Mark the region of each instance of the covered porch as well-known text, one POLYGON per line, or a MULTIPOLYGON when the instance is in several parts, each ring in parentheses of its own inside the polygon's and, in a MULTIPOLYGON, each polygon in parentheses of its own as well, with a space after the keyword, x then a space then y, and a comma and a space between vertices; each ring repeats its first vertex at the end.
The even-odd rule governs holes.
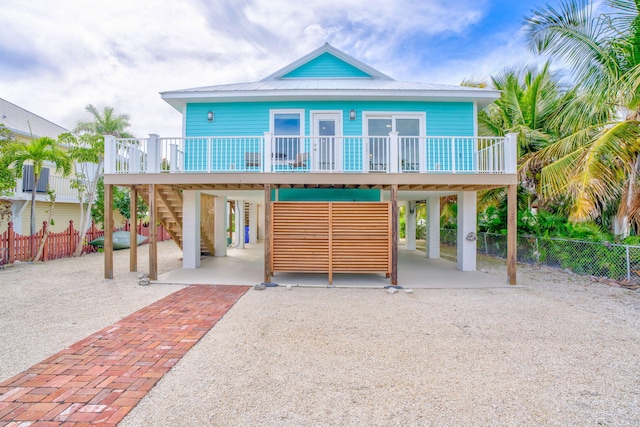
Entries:
MULTIPOLYGON (((175 176, 172 183, 163 182, 167 175, 137 175, 139 183, 131 186, 131 175, 128 184, 136 191, 145 191, 149 201, 151 221, 157 221, 157 202, 166 202, 167 196, 161 191, 169 190, 180 197, 172 205, 170 214, 180 225, 180 245, 183 250, 183 268, 195 270, 202 268, 200 229, 201 231, 200 200, 205 194, 215 199, 213 208, 215 257, 225 257, 227 253, 227 200, 241 201, 240 206, 253 199, 255 204, 262 204, 264 244, 260 259, 263 270, 262 281, 267 282, 282 274, 303 271, 314 273, 319 270, 288 268, 282 269, 274 268, 273 245, 273 208, 278 202, 278 192, 287 189, 306 189, 373 190, 377 191, 379 204, 388 206, 388 266, 383 269, 357 269, 359 273, 386 272, 381 278, 389 285, 401 285, 398 240, 399 205, 406 204, 406 224, 416 224, 411 207, 416 201, 427 200, 429 207, 429 232, 427 258, 439 259, 439 203, 441 195, 458 195, 458 225, 457 270, 472 272, 476 270, 476 246, 475 242, 476 222, 476 192, 482 189, 507 186, 509 195, 509 254, 507 283, 515 285, 515 211, 516 193, 515 176, 488 174, 474 177, 476 182, 472 184, 468 175, 430 175, 428 182, 418 175, 376 175, 367 179, 362 175, 347 175, 352 182, 344 184, 345 176, 333 174, 270 174, 221 176, 217 174, 180 174, 175 176)), ((125 175, 106 175, 105 180, 105 206, 111 205, 111 185, 127 185, 118 179, 125 175)), ((153 235, 151 239, 149 275, 152 280, 157 280, 157 269, 153 235)), ((105 278, 113 277, 110 249, 106 240, 105 251, 105 278)), ((354 201, 350 217, 358 219, 358 202, 354 201)), ((132 250, 131 269, 137 271, 136 250, 132 250)), ((415 240, 409 238, 406 243, 408 250, 415 250, 415 240)), ((360 236, 367 236, 368 229, 357 223, 360 236)), ((325 284, 332 283, 332 275, 320 274, 325 284)), ((367 248, 356 235, 356 247, 367 248)), ((335 273, 354 272, 348 269, 334 269, 335 273)), ((416 232, 410 225, 407 230, 409 237, 416 232)), ((248 216, 256 222, 256 209, 248 216)), ((255 230, 249 241, 255 243, 255 230)), ((341 256, 334 258, 328 258, 341 261, 341 256)), ((240 228, 240 234, 244 228, 243 221, 240 228)), ((348 254, 360 252, 355 249, 348 254)), ((309 250, 307 256, 314 254, 309 250)), ((305 217, 304 211, 299 217, 305 217)))
MULTIPOLYGON (((454 262, 441 258, 430 258, 422 251, 408 249, 403 241, 398 248, 398 285, 406 289, 474 289, 510 286, 502 278, 479 271, 459 271, 454 262)), ((251 285, 262 282, 264 270, 264 243, 246 244, 245 247, 229 249, 226 257, 203 257, 199 269, 181 268, 158 276, 157 283, 168 284, 206 284, 251 285)), ((391 285, 383 274, 356 274, 342 273, 334 275, 332 286, 339 287, 380 288, 391 285)), ((316 273, 276 273, 271 280, 281 286, 300 286, 327 287, 327 275, 316 273)))

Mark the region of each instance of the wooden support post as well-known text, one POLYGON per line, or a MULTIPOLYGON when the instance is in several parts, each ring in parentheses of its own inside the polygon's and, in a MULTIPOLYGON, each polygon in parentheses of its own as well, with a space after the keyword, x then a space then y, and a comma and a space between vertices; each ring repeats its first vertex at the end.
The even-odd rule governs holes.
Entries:
POLYGON ((157 228, 156 224, 157 218, 156 188, 155 184, 149 184, 149 210, 150 214, 149 223, 149 280, 157 280, 157 228))
POLYGON ((271 250, 272 230, 273 230, 272 223, 271 187, 271 184, 265 184, 264 188, 265 206, 264 253, 264 282, 268 284, 271 280, 272 266, 272 254, 271 250))
POLYGON ((103 226, 104 230, 104 277, 107 279, 113 279, 113 202, 113 186, 109 184, 104 184, 104 222, 103 226))
POLYGON ((9 265, 14 263, 16 258, 15 243, 15 233, 13 227, 13 222, 9 222, 8 227, 8 261, 9 265))
POLYGON ((507 265, 508 285, 516 285, 516 274, 517 252, 517 185, 508 185, 508 204, 507 227, 507 265))
POLYGON ((390 277, 391 285, 398 286, 398 219, 399 214, 397 197, 398 195, 398 185, 394 183, 391 187, 391 192, 390 196, 391 202, 391 218, 392 222, 391 241, 391 279, 390 277))
POLYGON ((130 215, 129 220, 130 242, 130 272, 137 272, 137 226, 136 228, 137 221, 138 197, 136 188, 133 185, 130 190, 130 215))
POLYGON ((69 220, 69 235, 68 239, 69 251, 69 256, 73 256, 75 252, 76 239, 74 227, 73 222, 73 220, 69 220))
POLYGON ((328 284, 332 286, 333 278, 333 204, 328 202, 328 216, 329 214, 328 221, 329 221, 328 226, 327 235, 328 233, 328 247, 329 251, 328 258, 328 284))

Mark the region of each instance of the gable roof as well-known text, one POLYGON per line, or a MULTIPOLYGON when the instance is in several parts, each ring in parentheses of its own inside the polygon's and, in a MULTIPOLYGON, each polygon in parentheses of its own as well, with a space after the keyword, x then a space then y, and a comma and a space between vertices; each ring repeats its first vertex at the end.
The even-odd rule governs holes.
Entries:
POLYGON ((181 113, 187 103, 222 102, 278 101, 295 100, 376 100, 477 102, 479 108, 483 108, 499 98, 500 92, 496 90, 462 86, 397 81, 375 69, 338 50, 328 43, 257 82, 220 85, 162 92, 161 97, 181 113))
MULTIPOLYGON (((341 51, 326 43, 324 45, 265 78, 261 81, 267 81, 288 78, 296 78, 295 72, 309 66, 317 65, 320 61, 326 61, 330 58, 334 58, 353 69, 359 71, 356 77, 364 78, 388 80, 393 80, 392 78, 370 66, 341 51)), ((326 75, 322 78, 349 78, 349 76, 338 76, 326 75)))
POLYGON ((5 100, 0 97, 0 123, 5 125, 12 132, 18 136, 31 138, 32 133, 35 138, 47 136, 55 139, 61 134, 70 131, 27 110, 5 100))

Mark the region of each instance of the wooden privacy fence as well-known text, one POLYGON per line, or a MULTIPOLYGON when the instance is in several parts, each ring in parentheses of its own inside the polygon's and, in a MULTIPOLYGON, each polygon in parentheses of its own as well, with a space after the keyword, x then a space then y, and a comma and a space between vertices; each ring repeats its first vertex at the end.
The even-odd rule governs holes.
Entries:
POLYGON ((391 203, 385 203, 309 202, 272 202, 272 215, 271 264, 273 272, 303 272, 328 273, 330 284, 334 273, 381 273, 390 274, 392 265, 391 252, 391 203))
MULTIPOLYGON (((0 265, 19 261, 23 262, 32 260, 37 252, 48 226, 46 220, 41 230, 30 236, 20 235, 13 230, 13 223, 8 223, 8 229, 0 235, 0 265)), ((44 247, 42 260, 45 261, 72 256, 75 251, 77 242, 79 238, 79 230, 75 229, 72 219, 67 229, 59 233, 50 233, 44 247)), ((97 228, 93 221, 87 232, 83 246, 82 253, 96 252, 97 248, 86 243, 104 235, 104 231, 97 228)), ((171 238, 164 228, 159 224, 157 231, 158 241, 170 240, 171 238)), ((137 226, 137 233, 146 237, 149 237, 149 228, 140 221, 137 226)), ((130 231, 128 220, 122 228, 114 228, 114 231, 130 231)))

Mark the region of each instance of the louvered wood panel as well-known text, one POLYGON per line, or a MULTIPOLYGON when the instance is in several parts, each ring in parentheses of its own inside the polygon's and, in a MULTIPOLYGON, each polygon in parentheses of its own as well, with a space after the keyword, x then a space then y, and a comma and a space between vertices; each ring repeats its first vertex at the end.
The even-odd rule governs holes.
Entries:
POLYGON ((390 203, 332 203, 332 262, 333 272, 388 273, 391 265, 390 252, 390 203))
POLYGON ((328 272, 329 268, 329 211, 327 203, 298 203, 276 202, 273 205, 272 238, 272 264, 274 272, 328 272))
POLYGON ((371 273, 389 273, 391 269, 391 205, 387 203, 369 203, 273 202, 272 241, 272 260, 273 272, 314 272, 329 273, 330 283, 334 272, 371 273))

